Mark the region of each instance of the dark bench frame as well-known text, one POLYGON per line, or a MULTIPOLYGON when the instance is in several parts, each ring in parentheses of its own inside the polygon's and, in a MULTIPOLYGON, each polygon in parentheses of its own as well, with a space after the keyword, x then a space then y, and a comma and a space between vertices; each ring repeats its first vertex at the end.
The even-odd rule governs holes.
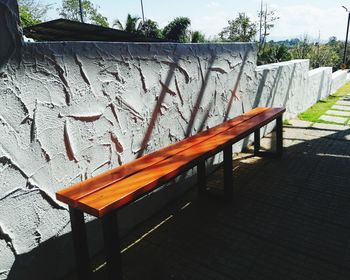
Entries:
MULTIPOLYGON (((283 128, 282 117, 285 109, 281 109, 281 111, 267 121, 261 123, 255 127, 241 132, 235 139, 226 143, 222 149, 214 153, 198 159, 192 162, 185 171, 197 166, 198 190, 200 195, 206 192, 206 171, 205 160, 223 150, 224 161, 223 159, 224 183, 224 197, 232 201, 233 195, 233 189, 232 150, 232 145, 237 142, 254 133, 254 154, 257 156, 273 155, 281 158, 283 150, 283 128), (276 149, 275 153, 261 152, 260 141, 260 129, 272 121, 276 119, 276 149)), ((107 267, 107 271, 109 279, 123 279, 122 272, 122 263, 120 251, 120 242, 117 217, 116 213, 120 208, 112 211, 101 217, 107 267)), ((69 206, 70 215, 73 239, 77 265, 77 276, 81 280, 91 279, 92 273, 91 269, 84 215, 83 211, 75 207, 69 206)))

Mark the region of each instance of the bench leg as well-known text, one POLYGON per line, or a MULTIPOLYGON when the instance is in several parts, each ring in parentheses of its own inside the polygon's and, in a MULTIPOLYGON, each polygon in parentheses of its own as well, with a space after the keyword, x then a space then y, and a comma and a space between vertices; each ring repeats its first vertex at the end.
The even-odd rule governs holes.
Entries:
POLYGON ((230 145, 224 149, 224 194, 226 199, 228 200, 232 200, 233 198, 233 179, 232 160, 232 145, 230 145))
POLYGON ((84 218, 84 213, 79 210, 69 207, 70 216, 73 240, 75 253, 77 268, 77 275, 79 280, 91 279, 91 270, 89 254, 88 250, 86 230, 84 218))
POLYGON ((276 119, 276 153, 278 157, 281 157, 283 152, 283 124, 282 115, 276 119))
POLYGON ((204 194, 206 190, 206 168, 205 161, 201 161, 197 166, 197 177, 198 191, 200 195, 204 194))
POLYGON ((255 156, 259 156, 260 148, 261 148, 260 141, 260 128, 258 128, 254 133, 254 154, 255 156))
POLYGON ((122 268, 120 241, 118 229, 118 225, 116 213, 112 213, 108 214, 102 219, 103 233, 105 250, 107 267, 108 279, 113 280, 123 280, 122 272, 122 268))

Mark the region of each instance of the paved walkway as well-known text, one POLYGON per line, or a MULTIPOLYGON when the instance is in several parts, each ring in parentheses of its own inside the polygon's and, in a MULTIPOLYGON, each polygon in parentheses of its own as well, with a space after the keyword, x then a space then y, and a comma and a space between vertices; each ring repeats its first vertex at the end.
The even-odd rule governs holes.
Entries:
MULTIPOLYGON (((158 216, 151 219, 125 242, 125 246, 140 237, 139 241, 123 253, 125 276, 128 280, 166 279, 231 280, 238 279, 251 280, 255 279, 280 280, 294 279, 299 280, 314 280, 350 279, 350 128, 345 126, 315 124, 299 121, 294 121, 292 126, 286 126, 284 130, 285 155, 281 160, 256 158, 244 153, 234 160, 233 165, 235 177, 236 203, 223 203, 220 199, 208 198, 198 198, 195 193, 189 193, 158 216), (141 236, 147 231, 152 231, 147 235, 141 236)), ((210 177, 209 185, 214 188, 222 185, 222 175, 219 171, 210 177)), ((96 279, 102 279, 103 268, 96 273, 96 279)), ((267 144, 272 139, 268 138, 263 141, 267 144)))
POLYGON ((332 106, 331 110, 328 110, 324 115, 320 117, 320 120, 327 121, 325 122, 330 122, 340 124, 345 124, 350 126, 350 94, 348 94, 340 99, 336 104, 332 106))

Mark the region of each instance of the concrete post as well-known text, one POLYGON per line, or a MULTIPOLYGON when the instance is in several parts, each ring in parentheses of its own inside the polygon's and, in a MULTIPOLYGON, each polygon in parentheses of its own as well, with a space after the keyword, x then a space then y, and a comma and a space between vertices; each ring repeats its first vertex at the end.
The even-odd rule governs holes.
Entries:
POLYGON ((19 24, 19 16, 18 5, 16 0, 0 0, 0 71, 4 66, 9 59, 19 54, 20 49, 22 44, 22 37, 21 30, 19 24))

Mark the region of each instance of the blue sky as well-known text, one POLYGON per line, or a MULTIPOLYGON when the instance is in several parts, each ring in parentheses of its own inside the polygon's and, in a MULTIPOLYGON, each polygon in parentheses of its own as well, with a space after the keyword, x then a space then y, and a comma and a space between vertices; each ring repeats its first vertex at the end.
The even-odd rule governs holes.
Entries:
MULTIPOLYGON (((344 5, 350 7, 350 1, 330 0, 314 0, 310 1, 304 0, 264 0, 264 3, 268 5, 270 9, 274 9, 280 18, 276 23, 275 27, 271 32, 270 39, 279 39, 301 37, 306 33, 313 38, 317 38, 320 32, 321 39, 325 40, 334 35, 340 39, 344 39, 345 35, 347 19, 347 14, 341 6, 344 5)), ((164 0, 160 1, 152 0, 143 0, 146 18, 150 18, 157 21, 161 27, 165 26, 170 20, 177 16, 188 16, 192 22, 192 29, 202 31, 208 36, 214 36, 221 31, 223 27, 227 25, 227 21, 234 18, 238 12, 244 12, 254 19, 257 20, 257 11, 260 6, 260 0, 248 0, 244 1, 238 0, 164 0)), ((92 2, 100 7, 100 12, 108 18, 111 24, 116 17, 122 21, 126 18, 128 13, 141 16, 140 0, 129 0, 125 1, 107 0, 92 0, 92 2)), ((62 2, 59 0, 41 0, 42 3, 50 3, 57 7, 62 2)), ((58 16, 54 8, 49 12, 48 19, 52 19, 58 16)))

